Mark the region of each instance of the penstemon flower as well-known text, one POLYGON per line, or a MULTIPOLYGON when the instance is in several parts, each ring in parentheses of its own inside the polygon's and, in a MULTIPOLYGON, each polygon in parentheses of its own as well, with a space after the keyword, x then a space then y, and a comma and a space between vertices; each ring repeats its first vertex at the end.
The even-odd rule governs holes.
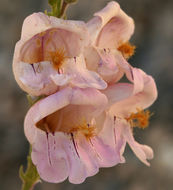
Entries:
POLYGON ((50 96, 42 100, 41 100, 31 107, 26 116, 24 125, 25 129, 25 134, 32 146, 32 158, 33 162, 36 166, 41 178, 49 182, 57 183, 63 181, 68 177, 70 182, 75 184, 82 183, 86 177, 95 175, 98 171, 100 167, 111 167, 118 163, 123 162, 119 152, 121 147, 116 147, 113 130, 113 127, 110 123, 111 121, 109 117, 103 112, 107 104, 107 99, 105 95, 94 89, 88 88, 84 89, 67 87, 50 96))
POLYGON ((129 83, 117 83, 109 86, 104 92, 108 99, 109 100, 108 105, 109 113, 114 121, 114 127, 116 138, 116 144, 120 141, 122 145, 122 150, 125 145, 127 141, 133 151, 140 160, 147 165, 149 165, 147 159, 153 158, 153 152, 151 148, 145 145, 141 145, 134 140, 133 133, 133 128, 138 127, 143 129, 147 127, 149 123, 150 112, 147 110, 145 111, 143 110, 147 108, 156 100, 157 96, 157 91, 155 83, 152 77, 148 75, 139 69, 133 68, 130 76, 130 72, 127 76, 130 82, 133 82, 133 84, 129 83))
POLYGON ((126 59, 133 55, 134 51, 134 46, 131 46, 129 42, 128 42, 134 31, 134 23, 133 19, 123 12, 120 7, 118 3, 111 1, 106 7, 100 11, 95 13, 93 18, 87 23, 87 27, 89 31, 90 35, 90 40, 91 38, 90 44, 86 49, 85 47, 85 52, 87 67, 92 70, 98 72, 106 82, 111 83, 117 82, 129 68, 130 67, 126 59))
POLYGON ((60 86, 71 84, 83 88, 87 87, 91 87, 95 88, 102 89, 106 88, 106 83, 101 79, 97 73, 87 70, 84 58, 82 54, 83 49, 88 42, 89 35, 86 27, 84 22, 78 21, 72 21, 60 19, 50 16, 50 17, 42 13, 34 13, 26 18, 23 25, 21 37, 20 41, 16 45, 14 54, 13 65, 13 69, 16 80, 22 89, 28 93, 34 96, 47 95, 54 93, 58 90, 60 86))
POLYGON ((157 99, 157 89, 153 78, 145 73, 141 70, 133 67, 128 63, 128 59, 134 54, 135 46, 131 45, 129 41, 134 31, 134 23, 133 19, 123 12, 118 3, 111 1, 105 8, 94 14, 94 18, 87 22, 65 20, 54 17, 58 15, 65 16, 64 11, 68 3, 76 1, 70 0, 58 1, 50 1, 54 7, 53 12, 47 14, 52 16, 41 13, 35 13, 27 17, 24 22, 22 30, 21 39, 16 44, 13 62, 13 69, 16 81, 24 91, 33 96, 38 96, 39 100, 31 107, 26 115, 24 123, 25 134, 32 148, 31 158, 41 178, 46 181, 56 183, 61 182, 68 178, 71 183, 78 184, 83 182, 87 177, 95 175, 99 170, 100 167, 111 167, 119 163, 125 163, 123 153, 127 142, 133 151, 140 160, 147 165, 150 165, 148 159, 153 158, 153 151, 149 146, 140 144, 135 141, 133 134, 133 128, 138 127, 143 129, 147 127, 149 123, 149 119, 152 114, 146 109, 157 99), (124 75, 129 82, 120 82, 124 75), (62 11, 55 6, 60 5, 63 1, 62 11))

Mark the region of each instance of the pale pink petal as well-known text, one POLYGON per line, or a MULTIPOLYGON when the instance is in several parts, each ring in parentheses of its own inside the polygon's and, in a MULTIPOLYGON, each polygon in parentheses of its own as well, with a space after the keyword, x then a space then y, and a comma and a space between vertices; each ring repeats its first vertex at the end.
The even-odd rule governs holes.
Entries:
MULTIPOLYGON (((87 178, 85 177, 91 176, 97 173, 98 169, 96 161, 92 160, 92 157, 86 155, 88 154, 87 149, 84 149, 84 152, 79 151, 77 143, 72 136, 59 132, 57 132, 54 134, 44 132, 38 129, 37 137, 35 141, 32 146, 32 158, 33 162, 36 166, 41 178, 46 181, 56 183, 63 181, 69 176, 69 180, 71 183, 78 184, 83 182, 87 178), (93 165, 94 161, 96 163, 93 165)), ((81 140, 79 145, 82 145, 83 140, 81 140)), ((86 141, 86 147, 88 147, 86 141)))
POLYGON ((95 46, 96 45, 96 41, 100 32, 102 28, 102 22, 103 22, 101 18, 97 16, 93 18, 86 23, 90 36, 90 40, 89 41, 91 46, 95 46))
POLYGON ((100 11, 95 13, 94 16, 96 16, 87 23, 88 30, 89 30, 92 41, 96 41, 96 39, 98 35, 101 30, 111 19, 112 18, 114 17, 119 10, 120 8, 118 3, 114 2, 109 2, 111 3, 108 3, 106 7, 105 7, 101 10, 100 11))
MULTIPOLYGON (((79 44, 83 43, 87 43, 86 40, 87 35, 88 37, 88 32, 86 28, 85 23, 81 21, 75 21, 59 19, 55 17, 45 15, 45 14, 40 12, 38 13, 34 13, 26 18, 24 21, 23 25, 22 30, 21 38, 24 39, 28 40, 29 39, 35 35, 39 33, 43 32, 52 28, 57 28, 63 30, 68 31, 77 35, 78 40, 76 41, 76 45, 77 45, 79 41, 79 44)), ((69 39, 67 36, 67 40, 69 39)))
MULTIPOLYGON (((70 137, 72 138, 68 138, 63 142, 63 146, 65 151, 67 155, 68 160, 70 169, 69 170, 69 181, 74 184, 78 184, 83 182, 86 178, 87 177, 88 177, 87 173, 87 169, 84 162, 83 163, 78 152, 73 136, 70 137)), ((54 134, 57 135, 57 133, 54 134)))
POLYGON ((127 117, 130 113, 138 111, 137 110, 137 108, 142 109, 144 109, 148 107, 156 100, 157 96, 157 90, 154 79, 150 76, 143 72, 142 70, 133 68, 135 69, 132 70, 133 76, 133 80, 134 85, 126 83, 121 83, 113 85, 108 88, 104 91, 109 100, 109 105, 111 105, 112 104, 111 108, 111 112, 115 114, 114 115, 118 116, 127 117))
POLYGON ((100 59, 98 65, 98 72, 107 83, 114 83, 120 80, 126 71, 125 70, 124 67, 126 67, 128 63, 126 61, 118 51, 114 50, 105 49, 101 50, 97 49, 99 56, 100 54, 100 59))
POLYGON ((94 89, 85 89, 75 88, 75 90, 74 90, 70 101, 73 106, 69 106, 66 111, 68 116, 69 120, 76 122, 80 120, 79 119, 85 118, 85 119, 90 121, 93 117, 96 117, 102 113, 106 107, 107 103, 107 99, 105 95, 98 91, 94 89))
POLYGON ((128 41, 133 33, 134 31, 134 24, 133 19, 123 12, 120 8, 119 4, 115 2, 111 1, 113 2, 108 3, 108 5, 100 11, 94 14, 95 18, 92 20, 88 22, 88 28, 91 34, 91 35, 92 40, 96 39, 97 36, 96 44, 95 45, 101 48, 115 48, 119 46, 121 44, 128 41))
MULTIPOLYGON (((67 80, 66 81, 66 85, 67 83, 71 83, 73 85, 81 88, 85 88, 89 87, 99 89, 105 89, 107 86, 106 82, 95 72, 93 71, 89 71, 86 67, 84 58, 81 54, 79 57, 71 58, 73 59, 68 59, 64 65, 63 70, 63 74, 66 75, 67 80)), ((57 76, 55 75, 53 76, 52 74, 52 78, 56 85, 57 83, 57 85, 61 84, 61 82, 57 76)), ((63 80, 64 82, 65 82, 65 80, 63 80)))
POLYGON ((92 46, 89 46, 85 48, 84 53, 85 60, 87 69, 89 69, 89 70, 97 72, 100 59, 100 55, 98 53, 97 48, 96 48, 92 46))
POLYGON ((151 77, 149 75, 147 76, 143 71, 139 69, 134 68, 132 69, 133 83, 134 88, 133 90, 133 94, 136 94, 141 92, 146 89, 143 88, 147 88, 143 85, 145 85, 145 80, 146 76, 147 78, 151 77))
POLYGON ((50 75, 55 74, 58 72, 51 67, 49 62, 44 62, 32 64, 25 63, 23 62, 19 62, 14 69, 14 71, 16 74, 16 79, 21 88, 27 92, 34 96, 44 95, 48 95, 53 93, 57 91, 58 87, 54 84, 50 77, 50 75))
MULTIPOLYGON (((109 101, 108 102, 108 107, 116 105, 115 106, 119 103, 119 104, 126 100, 128 98, 132 96, 133 92, 133 86, 132 84, 124 83, 118 83, 114 85, 109 85, 107 89, 102 92, 105 94, 109 101)), ((118 109, 117 110, 118 112, 118 109)))
POLYGON ((150 166, 149 161, 148 163, 147 159, 152 159, 153 157, 153 152, 151 148, 145 145, 142 145, 135 141, 133 135, 132 131, 129 125, 130 124, 122 124, 121 127, 123 128, 122 132, 123 130, 123 135, 125 139, 128 143, 131 148, 135 154, 142 162, 148 166, 150 166))
POLYGON ((97 161, 97 157, 96 152, 94 152, 93 148, 90 142, 88 142, 84 136, 80 136, 82 137, 76 139, 76 146, 81 159, 84 164, 85 162, 87 176, 92 176, 96 174, 97 172, 98 174, 99 168, 99 163, 97 161))
POLYGON ((131 73, 131 67, 128 63, 124 58, 120 52, 115 49, 102 49, 91 47, 89 47, 85 49, 84 54, 87 68, 98 73, 108 84, 114 83, 120 80, 125 73, 129 79, 132 80, 130 77, 131 73))
POLYGON ((114 115, 114 124, 115 128, 114 126, 115 143, 116 144, 115 149, 119 151, 118 152, 120 156, 120 163, 124 163, 125 161, 125 159, 123 155, 125 149, 126 143, 126 141, 124 137, 123 136, 123 129, 118 121, 118 120, 114 115))
POLYGON ((56 73, 54 76, 53 73, 50 77, 54 83, 58 86, 64 86, 70 83, 71 77, 70 75, 64 74, 60 74, 56 73))
POLYGON ((38 130, 36 139, 32 146, 32 160, 35 165, 36 165, 38 173, 43 180, 54 183, 58 183, 63 181, 68 177, 69 169, 69 165, 67 161, 67 156, 63 148, 63 143, 66 139, 64 135, 60 133, 56 136, 59 136, 55 138, 52 134, 47 134, 46 136, 46 133, 40 130, 38 130))
POLYGON ((75 86, 82 88, 88 88, 88 87, 92 88, 101 89, 105 89, 107 86, 106 82, 95 72, 90 71, 86 70, 82 69, 84 70, 80 70, 76 72, 76 75, 74 74, 75 75, 70 82, 75 86))
POLYGON ((153 159, 154 155, 152 148, 146 145, 144 145, 138 144, 140 148, 142 148, 145 153, 145 154, 148 160, 149 159, 153 159))
POLYGON ((73 96, 71 98, 71 104, 80 105, 86 105, 90 104, 88 105, 99 106, 101 108, 103 105, 102 111, 103 111, 107 103, 107 99, 106 96, 99 91, 94 89, 88 88, 84 89, 76 88, 75 89, 73 92, 73 96))
POLYGON ((114 130, 114 126, 113 122, 110 117, 110 116, 107 115, 105 120, 104 125, 102 129, 98 134, 98 135, 92 138, 91 139, 91 143, 95 152, 96 152, 98 161, 100 167, 111 167, 121 162, 120 152, 120 148, 116 146, 115 141, 114 130))

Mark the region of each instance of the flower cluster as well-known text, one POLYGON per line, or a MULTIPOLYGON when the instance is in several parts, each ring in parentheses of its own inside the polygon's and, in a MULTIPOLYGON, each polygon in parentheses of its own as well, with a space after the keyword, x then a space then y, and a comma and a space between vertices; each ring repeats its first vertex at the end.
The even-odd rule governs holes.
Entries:
POLYGON ((94 14, 94 17, 88 22, 66 20, 60 19, 40 13, 35 13, 27 17, 24 22, 20 41, 16 44, 13 62, 13 69, 16 81, 23 90, 32 96, 43 96, 45 97, 34 104, 29 110, 25 118, 24 125, 25 134, 32 147, 32 160, 36 167, 41 178, 46 181, 56 183, 64 181, 67 177, 71 183, 78 184, 83 182, 87 177, 95 175, 98 171, 100 167, 109 167, 126 162, 123 153, 127 142, 133 151, 140 160, 147 165, 149 165, 148 159, 152 159, 153 155, 152 149, 146 145, 139 144, 133 137, 133 127, 143 128, 147 127, 150 115, 150 111, 143 111, 148 107, 157 99, 157 90, 153 78, 145 73, 140 69, 132 67, 127 61, 134 53, 135 47, 130 44, 129 40, 134 31, 134 23, 132 19, 122 11, 118 3, 114 2, 110 2, 105 8, 94 14))

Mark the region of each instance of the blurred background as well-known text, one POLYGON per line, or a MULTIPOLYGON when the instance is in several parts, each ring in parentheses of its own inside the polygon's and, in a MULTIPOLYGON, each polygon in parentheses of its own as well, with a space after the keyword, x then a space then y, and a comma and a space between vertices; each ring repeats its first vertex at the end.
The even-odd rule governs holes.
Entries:
MULTIPOLYGON (((173 0, 119 0, 122 9, 135 20, 136 29, 131 41, 138 47, 135 56, 130 61, 131 64, 142 69, 155 78, 159 93, 158 99, 151 108, 154 113, 149 128, 143 130, 135 129, 135 137, 140 143, 144 143, 151 146, 154 150, 155 156, 151 163, 151 167, 144 166, 134 155, 127 146, 125 153, 126 163, 122 165, 118 165, 112 168, 99 169, 100 171, 96 176, 88 178, 82 185, 71 185, 68 181, 58 184, 51 184, 44 182, 37 185, 35 190, 89 190, 154 190, 172 190, 173 188, 173 100, 173 0)), ((26 165, 26 158, 28 150, 28 143, 25 138, 23 131, 23 120, 28 108, 25 93, 20 90, 13 77, 12 68, 12 60, 15 43, 19 41, 22 23, 25 17, 34 12, 43 11, 48 8, 47 0, 1 0, 0 3, 0 190, 19 190, 21 187, 21 182, 18 176, 18 169, 21 164, 26 165)), ((68 19, 78 19, 86 21, 92 17, 93 13, 104 7, 108 1, 106 0, 79 0, 78 4, 71 6, 68 12, 68 19)))

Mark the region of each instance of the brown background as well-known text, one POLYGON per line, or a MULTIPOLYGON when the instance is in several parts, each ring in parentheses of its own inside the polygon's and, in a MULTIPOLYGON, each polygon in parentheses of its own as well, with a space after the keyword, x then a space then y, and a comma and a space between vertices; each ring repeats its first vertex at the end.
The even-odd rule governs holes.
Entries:
MULTIPOLYGON (((136 29, 132 41, 137 47, 137 51, 134 57, 129 61, 134 65, 141 68, 156 79, 159 92, 159 97, 155 104, 150 108, 155 113, 151 121, 150 127, 145 130, 135 130, 136 139, 140 142, 148 144, 154 149, 155 157, 151 162, 150 169, 138 161, 127 146, 125 156, 127 161, 126 164, 116 166, 112 168, 100 169, 100 171, 96 176, 88 178, 82 185, 73 185, 66 181, 60 184, 51 184, 43 182, 34 189, 39 190, 89 190, 160 190, 173 190, 173 128, 172 124, 173 116, 173 26, 173 0, 119 0, 121 6, 128 14, 134 18, 136 25, 136 29)), ((18 169, 21 164, 26 164, 26 157, 28 149, 28 144, 24 136, 23 129, 23 120, 28 108, 25 93, 21 91, 14 80, 11 67, 14 47, 16 42, 20 37, 21 26, 23 21, 26 16, 34 12, 43 11, 47 8, 47 0, 0 0, 0 190, 19 190, 21 185, 18 175, 18 169)), ((96 11, 104 7, 108 1, 104 0, 79 0, 78 4, 70 8, 68 12, 69 18, 74 19, 81 19, 86 21, 93 16, 91 15, 96 11)))

